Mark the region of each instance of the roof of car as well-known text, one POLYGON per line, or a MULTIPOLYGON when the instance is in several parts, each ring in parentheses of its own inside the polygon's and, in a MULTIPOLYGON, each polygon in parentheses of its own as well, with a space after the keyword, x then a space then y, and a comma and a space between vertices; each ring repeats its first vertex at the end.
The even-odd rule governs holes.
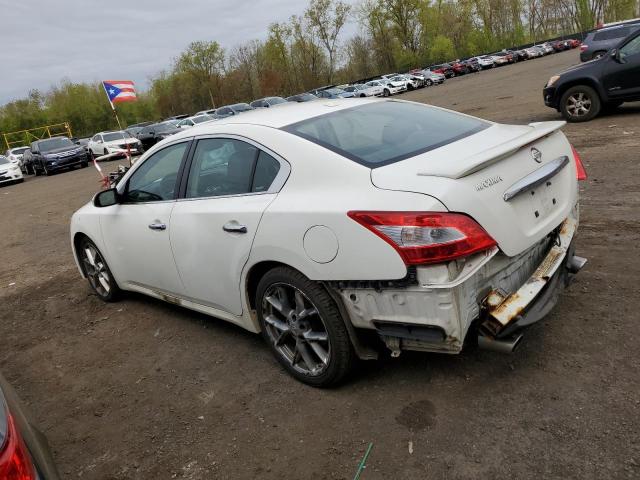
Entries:
POLYGON ((247 124, 258 125, 275 128, 279 128, 311 118, 360 105, 367 103, 386 101, 381 99, 364 98, 360 99, 350 98, 348 99, 323 99, 306 102, 290 102, 282 105, 277 109, 258 109, 246 112, 241 115, 228 117, 215 122, 200 124, 177 135, 188 137, 198 133, 206 133, 208 129, 219 129, 219 126, 229 124, 247 124))

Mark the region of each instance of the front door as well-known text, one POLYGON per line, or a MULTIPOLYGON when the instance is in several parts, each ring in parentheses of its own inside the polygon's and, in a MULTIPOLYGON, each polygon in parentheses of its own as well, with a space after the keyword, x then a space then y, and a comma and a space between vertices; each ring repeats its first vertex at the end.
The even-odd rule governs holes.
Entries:
POLYGON ((640 34, 638 34, 619 49, 617 59, 612 57, 608 58, 603 72, 603 83, 606 91, 611 99, 635 99, 640 98, 640 34))
POLYGON ((218 137, 200 139, 194 151, 183 198, 177 201, 171 216, 171 241, 179 273, 185 287, 185 297, 199 303, 236 315, 242 315, 242 301, 240 280, 243 269, 249 257, 253 240, 263 213, 278 193, 272 186, 281 169, 281 163, 272 156, 253 145, 239 139, 218 137))
POLYGON ((190 142, 184 141, 163 148, 145 160, 132 174, 125 186, 122 203, 103 209, 101 219, 101 228, 105 246, 108 253, 108 262, 117 280, 125 286, 141 286, 162 293, 182 295, 184 290, 177 271, 170 243, 170 234, 173 227, 170 222, 171 214, 175 206, 178 175, 182 163, 185 159, 190 142))

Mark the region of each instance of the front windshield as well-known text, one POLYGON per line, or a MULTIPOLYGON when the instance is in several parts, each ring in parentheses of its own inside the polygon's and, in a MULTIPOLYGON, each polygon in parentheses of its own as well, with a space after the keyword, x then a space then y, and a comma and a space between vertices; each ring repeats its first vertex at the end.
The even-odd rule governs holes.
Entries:
POLYGON ((0 165, 9 164, 10 162, 6 157, 2 156, 0 156, 0 165))
POLYGON ((109 142, 123 140, 127 139, 132 138, 130 134, 128 132, 124 132, 120 131, 122 132, 116 132, 106 133, 102 135, 105 142, 109 142))
POLYGON ((64 137, 56 137, 40 141, 38 144, 41 152, 45 152, 61 148, 68 147, 73 147, 74 145, 68 138, 64 137))

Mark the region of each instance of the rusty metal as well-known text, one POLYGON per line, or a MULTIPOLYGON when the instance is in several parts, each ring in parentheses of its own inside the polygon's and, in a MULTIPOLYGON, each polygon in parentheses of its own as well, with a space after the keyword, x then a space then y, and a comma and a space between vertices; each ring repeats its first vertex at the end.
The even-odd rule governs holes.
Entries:
POLYGON ((552 247, 545 258, 527 281, 515 292, 504 298, 504 292, 497 290, 491 291, 485 299, 483 305, 486 315, 482 323, 483 330, 494 336, 497 335, 511 323, 519 318, 548 282, 560 266, 565 258, 577 226, 577 221, 572 218, 568 218, 560 225, 557 242, 552 247))

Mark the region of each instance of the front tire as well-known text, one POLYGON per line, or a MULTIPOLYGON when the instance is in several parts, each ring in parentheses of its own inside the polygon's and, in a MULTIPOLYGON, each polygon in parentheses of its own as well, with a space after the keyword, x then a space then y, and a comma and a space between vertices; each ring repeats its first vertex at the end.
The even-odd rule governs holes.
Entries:
POLYGON ((584 85, 578 85, 568 89, 561 97, 560 106, 561 112, 567 121, 576 123, 589 121, 595 117, 601 111, 601 101, 596 91, 591 87, 584 85))
POLYGON ((86 237, 80 241, 78 253, 82 267, 92 289, 100 299, 106 302, 114 302, 120 297, 121 292, 103 256, 93 242, 86 237))
POLYGON ((343 319, 333 300, 321 285, 310 280, 300 273, 287 267, 278 267, 266 273, 259 282, 256 295, 256 307, 263 337, 279 362, 293 377, 302 382, 315 387, 326 387, 337 384, 347 375, 352 368, 354 357, 348 332, 343 319))
POLYGON ((388 97, 390 96, 390 92, 389 90, 385 88, 383 91, 383 97, 388 97))

